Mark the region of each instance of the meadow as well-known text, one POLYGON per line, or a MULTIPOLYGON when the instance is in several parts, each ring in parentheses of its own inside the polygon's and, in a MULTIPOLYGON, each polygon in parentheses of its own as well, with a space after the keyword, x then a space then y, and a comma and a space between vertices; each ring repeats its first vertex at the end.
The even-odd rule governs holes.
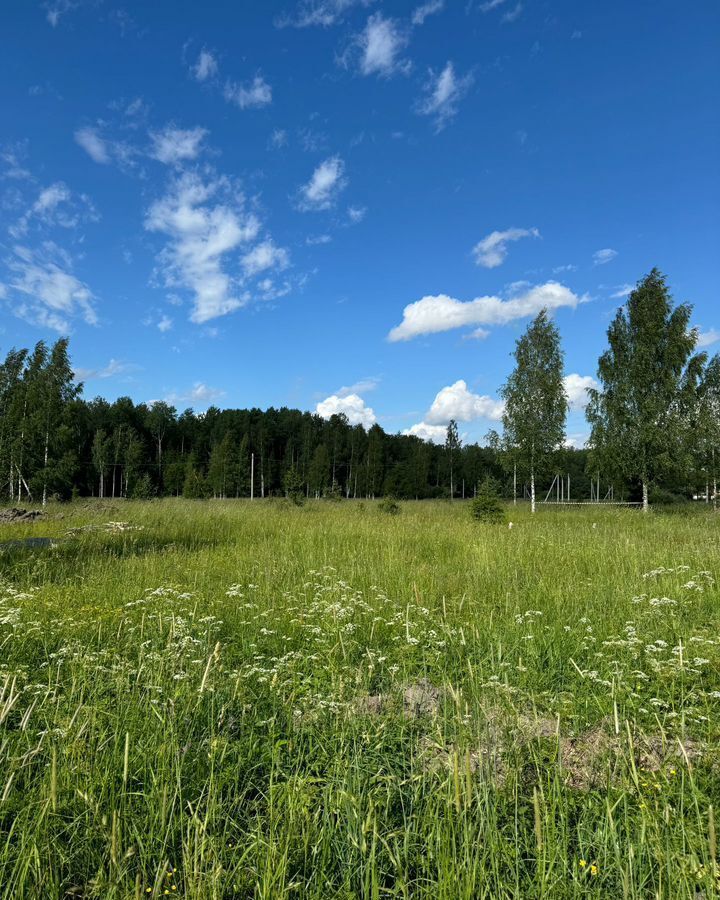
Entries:
POLYGON ((0 541, 51 536, 52 547, 5 546, 0 561, 0 898, 39 898, 354 898, 708 898, 720 894, 716 821, 720 798, 720 595, 720 519, 703 506, 669 514, 610 507, 506 509, 513 526, 478 524, 461 501, 403 503, 395 516, 371 502, 166 501, 52 504, 36 522, 0 526, 0 541))

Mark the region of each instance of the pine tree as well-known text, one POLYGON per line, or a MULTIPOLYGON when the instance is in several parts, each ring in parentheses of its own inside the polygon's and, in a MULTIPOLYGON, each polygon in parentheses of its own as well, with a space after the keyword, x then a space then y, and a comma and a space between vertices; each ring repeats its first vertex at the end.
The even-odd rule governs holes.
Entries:
POLYGON ((536 512, 536 475, 548 466, 551 454, 563 443, 568 402, 563 383, 563 356, 558 328, 549 320, 546 310, 542 310, 517 342, 514 356, 517 365, 500 392, 506 404, 503 419, 505 442, 517 459, 519 465, 529 474, 531 490, 531 511, 536 512))
POLYGON ((454 472, 454 465, 459 451, 462 445, 460 440, 456 421, 452 418, 447 427, 445 445, 445 449, 448 456, 450 483, 450 500, 454 499, 454 482, 453 478, 454 472))

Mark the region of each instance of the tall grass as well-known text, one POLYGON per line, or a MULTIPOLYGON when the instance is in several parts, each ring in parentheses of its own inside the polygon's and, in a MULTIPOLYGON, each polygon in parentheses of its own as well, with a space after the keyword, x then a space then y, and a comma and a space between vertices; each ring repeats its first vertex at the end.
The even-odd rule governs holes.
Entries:
POLYGON ((719 525, 710 512, 647 516, 625 509, 509 510, 513 528, 477 525, 463 503, 404 503, 400 515, 387 515, 370 503, 165 502, 61 506, 33 525, 2 526, 0 540, 42 535, 59 539, 51 549, 12 548, 0 551, 0 898, 28 898, 321 898, 712 897, 719 891, 715 812, 720 804, 717 751, 720 693, 719 525), (106 526, 121 518, 131 529, 106 526))

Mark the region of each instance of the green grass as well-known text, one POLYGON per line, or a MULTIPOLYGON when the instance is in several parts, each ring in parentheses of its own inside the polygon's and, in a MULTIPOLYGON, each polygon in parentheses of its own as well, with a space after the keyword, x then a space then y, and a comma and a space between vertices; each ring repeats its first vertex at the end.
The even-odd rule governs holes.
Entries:
POLYGON ((465 503, 405 503, 399 515, 387 515, 372 503, 197 502, 107 503, 51 507, 46 518, 29 525, 0 526, 0 541, 40 535, 63 539, 51 549, 0 549, 0 898, 127 898, 170 895, 188 898, 517 898, 618 897, 709 898, 720 891, 713 809, 719 809, 720 665, 719 519, 703 508, 672 515, 615 508, 507 509, 513 527, 475 524, 465 503), (105 530, 114 519, 131 523, 133 530, 105 530))

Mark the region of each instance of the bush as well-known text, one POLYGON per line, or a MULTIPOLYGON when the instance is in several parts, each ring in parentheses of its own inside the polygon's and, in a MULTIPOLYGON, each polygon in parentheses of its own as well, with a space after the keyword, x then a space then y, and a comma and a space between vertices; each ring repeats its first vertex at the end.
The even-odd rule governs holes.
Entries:
POLYGON ((378 509, 383 513, 389 515, 396 515, 400 513, 401 507, 393 495, 387 495, 378 505, 378 509))
POLYGON ((304 483, 302 476, 293 465, 285 474, 284 483, 285 492, 288 499, 293 505, 302 506, 305 500, 304 483))
POLYGON ((472 500, 471 507, 471 515, 474 520, 489 524, 501 524, 505 522, 505 512, 503 504, 494 486, 487 479, 480 487, 476 497, 472 500))
POLYGON ((145 473, 136 481, 131 494, 132 499, 143 500, 152 499, 156 493, 155 488, 149 474, 145 473))

